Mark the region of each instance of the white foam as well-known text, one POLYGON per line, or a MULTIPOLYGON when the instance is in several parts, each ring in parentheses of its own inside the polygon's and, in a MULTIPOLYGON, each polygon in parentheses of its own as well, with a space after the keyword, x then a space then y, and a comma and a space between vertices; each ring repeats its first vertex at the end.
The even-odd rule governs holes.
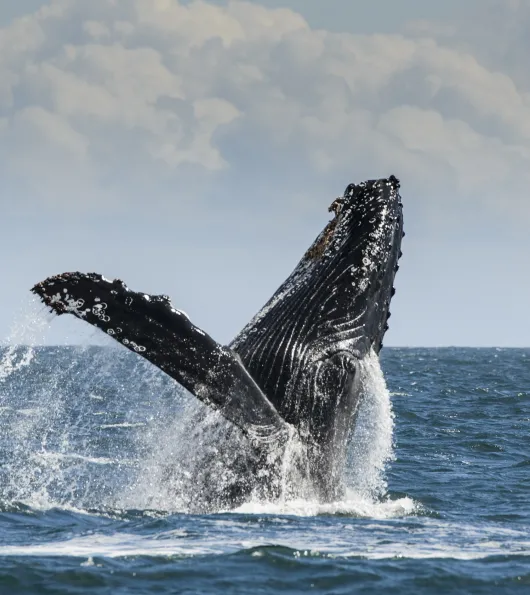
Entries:
POLYGON ((52 461, 79 461, 86 463, 100 465, 112 465, 116 464, 125 465, 131 465, 135 464, 135 460, 129 460, 123 459, 117 460, 112 458, 102 457, 92 457, 86 456, 76 453, 64 453, 48 451, 46 451, 35 454, 34 458, 39 459, 43 461, 47 460, 52 461))
POLYGON ((18 409, 16 412, 25 416, 32 416, 37 415, 41 412, 41 408, 25 408, 21 409, 18 409))
POLYGON ((394 500, 389 499, 378 501, 367 499, 356 493, 349 491, 343 500, 329 503, 323 503, 302 499, 279 502, 247 502, 233 511, 235 513, 258 515, 266 514, 271 515, 283 515, 307 517, 326 515, 341 515, 351 517, 358 517, 380 519, 387 519, 408 516, 417 513, 420 508, 413 500, 407 497, 394 500))
POLYGON ((124 423, 105 424, 98 426, 102 429, 123 428, 132 428, 141 427, 146 425, 146 423, 142 422, 122 422, 124 423))
POLYGON ((95 557, 119 558, 134 556, 193 556, 218 555, 267 546, 279 546, 291 549, 293 558, 324 557, 337 559, 358 558, 379 560, 386 559, 441 559, 476 560, 501 555, 530 556, 530 544, 527 533, 512 531, 508 539, 498 540, 499 534, 496 526, 478 526, 447 523, 425 519, 424 525, 415 527, 415 531, 406 535, 399 526, 393 527, 387 523, 358 526, 347 520, 342 524, 314 525, 313 521, 284 524, 272 517, 270 528, 261 528, 238 521, 233 522, 213 517, 198 531, 194 529, 192 535, 182 528, 146 536, 124 532, 111 535, 97 533, 45 544, 9 545, 0 546, 0 556, 62 556, 87 558, 87 562, 95 557), (223 538, 218 537, 219 526, 222 526, 223 538))
POLYGON ((0 546, 0 556, 66 556, 91 558, 100 557, 117 558, 131 556, 151 556, 202 555, 223 553, 224 547, 215 544, 215 539, 210 543, 206 540, 198 546, 179 543, 177 539, 163 539, 161 534, 154 538, 125 533, 111 535, 90 535, 52 543, 21 546, 0 546))

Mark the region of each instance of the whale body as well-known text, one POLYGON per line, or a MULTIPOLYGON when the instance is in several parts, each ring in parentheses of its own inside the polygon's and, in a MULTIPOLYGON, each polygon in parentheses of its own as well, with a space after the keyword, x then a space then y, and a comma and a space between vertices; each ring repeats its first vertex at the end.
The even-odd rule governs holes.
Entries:
POLYGON ((248 455, 242 465, 246 470, 245 478, 227 490, 226 501, 234 504, 246 498, 258 484, 275 485, 271 478, 279 473, 283 449, 293 437, 305 448, 304 471, 321 502, 341 496, 341 478, 349 435, 353 429, 361 397, 360 362, 371 352, 379 353, 390 315, 389 311, 404 233, 399 181, 393 177, 349 185, 342 196, 333 201, 329 209, 333 216, 286 281, 229 345, 221 345, 191 322, 185 313, 173 306, 169 298, 132 291, 120 280, 109 280, 98 274, 73 272, 52 276, 31 289, 58 315, 70 314, 91 324, 162 370, 208 406, 217 410, 241 434, 248 445, 248 455))

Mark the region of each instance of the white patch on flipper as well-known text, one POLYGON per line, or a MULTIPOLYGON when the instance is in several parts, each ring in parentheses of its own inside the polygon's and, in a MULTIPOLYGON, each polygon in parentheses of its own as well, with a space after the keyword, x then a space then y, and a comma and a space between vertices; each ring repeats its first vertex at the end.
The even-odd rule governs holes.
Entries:
POLYGON ((64 290, 66 292, 66 296, 62 297, 60 293, 51 296, 49 303, 51 305, 59 303, 63 306, 63 311, 67 313, 71 313, 80 318, 85 318, 87 314, 91 311, 90 308, 83 311, 81 309, 85 303, 82 299, 77 300, 73 298, 70 298, 69 294, 64 290))
POLYGON ((133 350, 136 352, 142 353, 146 351, 146 350, 145 346, 139 345, 133 341, 128 340, 130 339, 125 338, 121 340, 123 344, 124 345, 133 350))

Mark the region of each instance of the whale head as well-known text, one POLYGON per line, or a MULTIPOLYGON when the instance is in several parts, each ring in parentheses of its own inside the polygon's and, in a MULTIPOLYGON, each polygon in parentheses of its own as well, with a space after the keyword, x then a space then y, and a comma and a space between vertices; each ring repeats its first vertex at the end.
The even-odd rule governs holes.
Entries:
POLYGON ((361 393, 360 362, 372 351, 379 353, 388 324, 390 302, 394 292, 394 280, 401 252, 403 221, 399 181, 392 177, 349 185, 342 196, 333 201, 329 209, 334 216, 307 251, 293 272, 261 310, 236 338, 231 345, 261 388, 287 422, 295 426, 302 438, 314 448, 312 458, 315 478, 326 477, 326 481, 317 478, 316 482, 323 487, 327 499, 339 483, 334 470, 341 469, 348 434, 357 411, 361 393))
POLYGON ((399 267, 398 262, 401 255, 401 241, 404 236, 402 206, 398 180, 393 176, 387 179, 371 180, 358 184, 350 184, 342 196, 334 201, 329 209, 335 216, 306 253, 299 266, 306 271, 302 285, 308 283, 317 291, 320 304, 315 327, 321 348, 327 340, 331 351, 343 349, 346 343, 349 351, 362 359, 371 349, 378 353, 382 346, 383 337, 388 327, 390 301, 395 292, 394 277, 399 267))
POLYGON ((262 309, 232 343, 235 348, 247 353, 250 359, 261 356, 260 344, 267 343, 267 355, 273 359, 278 352, 284 359, 316 359, 346 351, 361 360, 370 350, 380 351, 384 334, 388 328, 389 308, 394 291, 394 278, 398 269, 403 233, 402 205, 397 177, 392 176, 386 179, 371 180, 358 184, 350 184, 342 196, 333 201, 329 209, 335 215, 307 251, 294 271, 262 309))

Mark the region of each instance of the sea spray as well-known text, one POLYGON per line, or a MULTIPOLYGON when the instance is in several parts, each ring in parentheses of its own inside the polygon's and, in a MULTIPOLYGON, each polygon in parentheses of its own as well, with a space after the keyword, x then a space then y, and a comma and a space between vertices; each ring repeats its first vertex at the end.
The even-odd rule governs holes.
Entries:
POLYGON ((15 319, 7 336, 0 344, 2 348, 0 360, 0 383, 6 380, 9 376, 30 365, 35 355, 34 345, 42 342, 45 332, 48 328, 52 315, 48 314, 35 297, 29 297, 23 305, 15 319))
POLYGON ((84 367, 85 362, 90 361, 104 365, 103 353, 89 348, 48 348, 36 347, 34 358, 30 366, 11 375, 8 384, 4 386, 4 402, 10 405, 9 434, 5 437, 8 448, 2 450, 3 465, 1 470, 2 480, 1 490, 4 498, 24 503, 35 508, 43 508, 71 506, 82 507, 97 504, 103 490, 101 484, 106 482, 105 474, 94 471, 88 461, 101 460, 95 453, 99 440, 90 419, 93 407, 84 393, 88 393, 97 383, 92 366, 84 367))
POLYGON ((381 499, 386 493, 387 489, 385 474, 386 465, 394 459, 393 440, 394 416, 390 397, 380 364, 378 356, 372 351, 361 363, 362 395, 356 422, 349 444, 347 463, 344 472, 344 480, 346 487, 366 499, 373 500, 381 499))
POLYGON ((347 459, 343 475, 344 497, 335 502, 322 503, 317 500, 309 482, 300 480, 300 473, 296 474, 293 470, 299 470, 302 456, 298 445, 286 451, 283 470, 288 471, 283 478, 285 488, 282 493, 288 496, 275 501, 265 501, 255 498, 239 507, 236 512, 262 514, 283 514, 311 516, 321 514, 340 514, 365 517, 386 518, 408 514, 416 510, 417 504, 409 498, 391 500, 387 497, 386 466, 394 459, 393 444, 394 417, 390 397, 377 354, 372 351, 360 364, 362 391, 361 400, 354 427, 349 440, 347 459))
POLYGON ((91 346, 42 347, 44 332, 49 326, 49 315, 32 302, 16 320, 5 347, 0 350, 0 413, 3 427, 7 429, 0 438, 0 496, 4 502, 19 502, 35 508, 67 507, 82 508, 113 508, 116 504, 116 495, 133 482, 137 465, 144 457, 142 435, 146 426, 173 410, 174 383, 159 370, 121 347, 91 346))
MULTIPOLYGON (((247 440, 218 413, 208 409, 152 365, 122 348, 89 346, 54 348, 32 347, 48 324, 47 317, 30 312, 19 323, 11 337, 24 337, 26 355, 14 361, 9 346, 3 352, 2 415, 9 417, 10 434, 0 446, 4 463, 0 475, 0 490, 4 500, 23 502, 37 508, 57 507, 131 509, 154 509, 171 512, 182 512, 227 510, 222 495, 239 481, 241 473, 252 477, 254 461, 249 457, 247 440)), ((261 483, 269 489, 254 490, 241 510, 271 511, 298 514, 345 512, 374 514, 373 505, 386 494, 385 465, 392 457, 392 437, 393 419, 389 397, 376 354, 372 354, 361 363, 363 395, 344 475, 348 496, 340 502, 320 505, 311 486, 305 449, 295 432, 277 454, 281 464, 261 483)))

